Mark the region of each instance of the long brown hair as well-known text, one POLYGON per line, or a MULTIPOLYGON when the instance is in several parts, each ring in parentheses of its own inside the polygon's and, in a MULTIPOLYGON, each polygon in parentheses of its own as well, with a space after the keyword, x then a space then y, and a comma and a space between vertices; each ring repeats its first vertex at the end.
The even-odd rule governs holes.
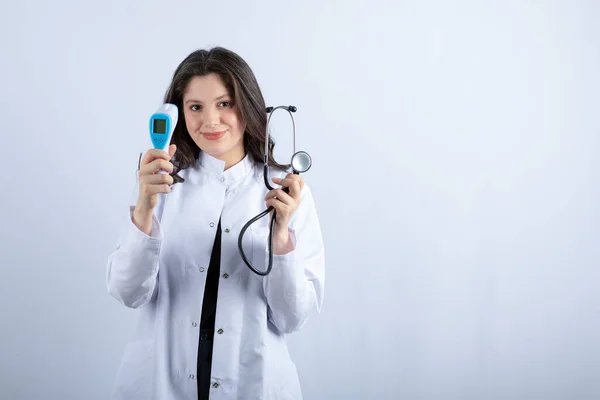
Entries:
MULTIPOLYGON (((183 95, 191 79, 197 76, 205 76, 215 72, 221 79, 239 110, 239 116, 246 127, 244 134, 244 149, 256 162, 264 162, 265 139, 267 118, 265 102, 261 91, 255 76, 248 64, 236 53, 222 47, 215 47, 209 50, 197 50, 188 55, 180 64, 175 71, 170 85, 164 97, 164 102, 174 104, 179 108, 178 122, 173 133, 171 144, 176 144, 177 148, 176 154, 172 161, 175 167, 172 175, 175 182, 183 182, 183 178, 177 175, 179 171, 186 169, 198 159, 201 150, 192 139, 187 130, 183 109, 183 95)), ((268 155, 269 165, 280 170, 287 170, 290 166, 277 163, 273 158, 274 139, 269 135, 269 144, 268 155)))

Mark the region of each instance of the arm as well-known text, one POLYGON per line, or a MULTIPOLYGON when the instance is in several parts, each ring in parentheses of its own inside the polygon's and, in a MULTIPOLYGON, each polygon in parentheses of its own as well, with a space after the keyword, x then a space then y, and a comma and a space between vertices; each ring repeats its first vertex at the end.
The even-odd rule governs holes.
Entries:
MULTIPOLYGON (((106 281, 108 291, 113 297, 126 306, 132 308, 137 308, 148 304, 156 293, 159 264, 159 257, 162 238, 159 221, 155 215, 151 214, 151 227, 146 234, 134 223, 133 218, 135 206, 129 206, 127 222, 117 244, 116 249, 108 258, 106 281)), ((158 201, 161 207, 162 202, 158 201)))
MULTIPOLYGON (((302 193, 301 201, 292 218, 289 226, 291 250, 285 254, 273 254, 273 267, 270 274, 263 278, 263 287, 269 309, 269 319, 282 333, 289 333, 299 330, 311 316, 320 312, 323 300, 325 272, 324 251, 321 230, 312 195, 309 188, 306 184, 302 193)), ((268 253, 266 253, 267 260, 268 264, 268 253)))

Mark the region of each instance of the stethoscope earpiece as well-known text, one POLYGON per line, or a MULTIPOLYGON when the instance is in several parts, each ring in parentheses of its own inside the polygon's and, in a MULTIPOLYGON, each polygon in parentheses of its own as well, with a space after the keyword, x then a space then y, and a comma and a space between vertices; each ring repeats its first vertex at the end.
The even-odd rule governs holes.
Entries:
MULTIPOLYGON (((284 108, 291 112, 295 112, 297 111, 297 107, 291 105, 289 106, 281 106, 277 108, 284 108)), ((272 106, 266 108, 266 113, 271 113, 274 111, 274 107, 270 107, 272 106)))

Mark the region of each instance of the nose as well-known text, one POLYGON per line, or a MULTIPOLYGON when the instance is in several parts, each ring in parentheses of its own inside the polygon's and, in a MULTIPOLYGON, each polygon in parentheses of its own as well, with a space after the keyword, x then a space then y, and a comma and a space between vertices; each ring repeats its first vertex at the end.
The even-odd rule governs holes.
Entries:
POLYGON ((220 121, 220 118, 218 110, 210 108, 207 108, 205 114, 204 126, 207 128, 213 128, 219 125, 220 121))

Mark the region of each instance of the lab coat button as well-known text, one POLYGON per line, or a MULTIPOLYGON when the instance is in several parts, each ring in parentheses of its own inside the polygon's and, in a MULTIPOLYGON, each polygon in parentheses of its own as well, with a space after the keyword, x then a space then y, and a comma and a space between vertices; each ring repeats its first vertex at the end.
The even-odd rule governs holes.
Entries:
POLYGON ((193 379, 196 377, 192 374, 190 374, 189 377, 189 379, 193 379))
POLYGON ((228 229, 227 227, 225 230, 226 233, 229 233, 230 231, 229 227, 228 229))
POLYGON ((219 388, 219 386, 220 386, 218 382, 214 382, 216 383, 213 383, 213 388, 219 388))
POLYGON ((224 275, 223 273, 223 278, 226 279, 230 278, 229 277, 229 276, 226 272, 224 275))
POLYGON ((220 334, 223 334, 224 333, 223 329, 219 329, 217 332, 220 334))
POLYGON ((200 272, 204 272, 205 270, 205 268, 204 267, 200 267, 199 270, 200 272))
POLYGON ((214 222, 210 222, 209 226, 210 224, 210 227, 214 227, 215 223, 214 225, 214 222))
POLYGON ((220 182, 225 182, 225 178, 223 177, 222 176, 220 180, 222 181, 220 182))
POLYGON ((197 323, 196 322, 192 322, 192 326, 195 327, 197 327, 197 323))

